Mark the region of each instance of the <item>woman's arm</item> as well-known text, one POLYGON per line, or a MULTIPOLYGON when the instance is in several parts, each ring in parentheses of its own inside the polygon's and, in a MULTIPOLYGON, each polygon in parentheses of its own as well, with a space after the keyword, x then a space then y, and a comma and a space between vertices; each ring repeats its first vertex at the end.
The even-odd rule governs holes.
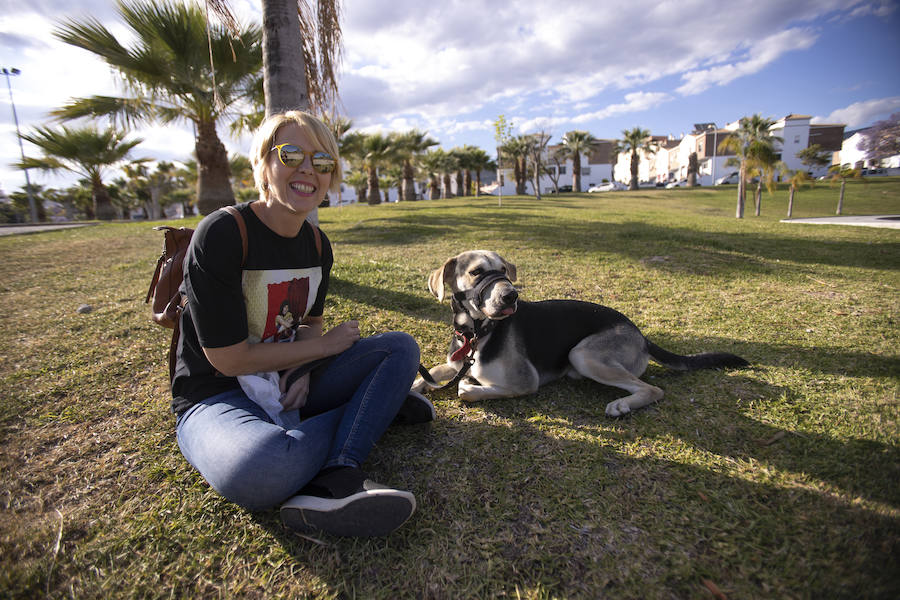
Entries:
POLYGON ((340 324, 322 335, 322 317, 311 317, 304 320, 304 324, 308 326, 296 341, 283 343, 263 343, 251 344, 246 340, 230 346, 215 348, 203 348, 206 357, 216 370, 227 376, 235 376, 267 371, 280 371, 296 367, 311 361, 337 354, 349 348, 360 337, 358 321, 350 321, 340 324))

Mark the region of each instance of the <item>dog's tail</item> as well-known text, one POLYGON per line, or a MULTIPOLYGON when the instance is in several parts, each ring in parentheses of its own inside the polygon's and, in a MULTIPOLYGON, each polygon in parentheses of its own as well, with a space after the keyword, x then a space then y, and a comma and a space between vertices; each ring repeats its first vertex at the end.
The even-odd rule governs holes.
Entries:
POLYGON ((684 356, 670 352, 658 346, 647 339, 648 353, 658 362, 667 367, 677 370, 691 370, 730 367, 734 368, 749 366, 748 361, 734 354, 719 352, 702 353, 684 356))

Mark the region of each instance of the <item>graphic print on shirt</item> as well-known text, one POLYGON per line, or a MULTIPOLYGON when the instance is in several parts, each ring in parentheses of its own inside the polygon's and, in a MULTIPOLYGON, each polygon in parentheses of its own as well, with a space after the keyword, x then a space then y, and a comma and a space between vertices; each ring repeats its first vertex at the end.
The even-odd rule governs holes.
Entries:
POLYGON ((243 287, 248 320, 249 342, 254 343, 262 341, 292 341, 297 328, 314 304, 322 278, 321 266, 302 269, 267 270, 254 271, 246 269, 243 273, 243 287))

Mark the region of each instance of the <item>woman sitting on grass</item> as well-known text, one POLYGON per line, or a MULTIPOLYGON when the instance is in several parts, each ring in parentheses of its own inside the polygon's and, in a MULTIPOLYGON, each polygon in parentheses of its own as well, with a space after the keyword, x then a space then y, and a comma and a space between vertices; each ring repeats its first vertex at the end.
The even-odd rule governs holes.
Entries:
POLYGON ((268 117, 257 132, 250 153, 260 200, 237 206, 246 226, 247 253, 244 259, 239 222, 223 209, 204 218, 194 233, 185 261, 183 293, 189 299, 181 318, 181 333, 172 388, 178 445, 186 459, 222 496, 253 511, 280 505, 284 524, 301 531, 320 530, 346 536, 385 535, 402 525, 416 508, 413 494, 372 483, 359 467, 392 421, 421 422, 433 420, 435 410, 424 396, 407 396, 418 367, 419 347, 410 335, 396 331, 361 339, 357 321, 347 321, 323 333, 323 310, 333 258, 330 242, 305 219, 323 200, 327 191, 340 188, 341 166, 334 136, 321 121, 302 111, 268 117), (275 420, 242 389, 238 376, 275 371, 281 373, 277 395, 283 408, 275 420))

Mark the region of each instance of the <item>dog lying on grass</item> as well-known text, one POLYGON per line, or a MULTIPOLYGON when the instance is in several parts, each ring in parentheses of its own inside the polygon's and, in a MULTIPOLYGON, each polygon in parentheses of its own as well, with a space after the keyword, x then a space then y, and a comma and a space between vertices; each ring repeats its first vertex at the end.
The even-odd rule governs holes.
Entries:
MULTIPOLYGON (((458 396, 467 402, 532 394, 542 385, 562 377, 587 378, 628 391, 630 395, 607 403, 606 415, 618 417, 657 401, 665 395, 661 389, 639 380, 651 357, 664 366, 677 370, 748 366, 748 361, 730 353, 706 353, 683 356, 666 351, 643 336, 637 326, 621 313, 603 305, 573 300, 521 301, 512 281, 516 281, 516 267, 495 252, 476 250, 464 252, 449 259, 428 278, 429 291, 440 301, 450 294, 455 327, 446 363, 428 370, 432 380, 445 381, 454 377, 469 363, 468 375, 459 381, 458 396)), ((425 391, 430 384, 418 377, 412 389, 417 392, 425 391)))

